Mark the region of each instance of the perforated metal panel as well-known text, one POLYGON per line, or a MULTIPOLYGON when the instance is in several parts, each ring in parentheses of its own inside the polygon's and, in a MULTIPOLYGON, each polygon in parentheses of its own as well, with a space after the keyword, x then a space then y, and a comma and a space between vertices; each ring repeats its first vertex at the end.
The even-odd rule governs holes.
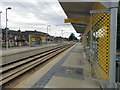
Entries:
POLYGON ((101 12, 103 13, 93 13, 91 14, 92 18, 92 22, 91 37, 91 61, 93 69, 94 75, 98 78, 104 80, 108 80, 109 74, 109 68, 110 52, 110 14, 106 12, 101 12))

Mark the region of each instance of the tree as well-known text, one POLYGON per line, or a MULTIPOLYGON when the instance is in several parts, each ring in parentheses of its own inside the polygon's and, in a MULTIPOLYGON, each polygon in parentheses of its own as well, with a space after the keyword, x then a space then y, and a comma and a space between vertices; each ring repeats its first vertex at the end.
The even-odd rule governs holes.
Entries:
POLYGON ((69 37, 69 41, 71 41, 78 40, 72 32, 71 35, 69 37))

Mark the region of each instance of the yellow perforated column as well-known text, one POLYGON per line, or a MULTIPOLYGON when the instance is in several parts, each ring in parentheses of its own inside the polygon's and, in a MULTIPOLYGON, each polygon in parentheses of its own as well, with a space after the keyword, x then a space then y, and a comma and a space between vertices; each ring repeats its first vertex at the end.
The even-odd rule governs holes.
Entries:
POLYGON ((92 16, 92 32, 91 36, 92 38, 92 63, 94 63, 93 65, 97 78, 104 80, 108 80, 109 74, 109 68, 110 52, 110 14, 106 12, 102 12, 104 13, 93 13, 92 16))

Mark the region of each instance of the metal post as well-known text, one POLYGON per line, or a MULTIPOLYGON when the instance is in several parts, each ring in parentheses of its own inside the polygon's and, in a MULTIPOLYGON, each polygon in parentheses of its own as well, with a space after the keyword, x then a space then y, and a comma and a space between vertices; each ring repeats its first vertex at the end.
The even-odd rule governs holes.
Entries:
POLYGON ((6 48, 8 51, 8 34, 7 21, 8 21, 7 16, 7 10, 10 9, 11 9, 11 7, 7 7, 9 8, 6 8, 6 48))
POLYGON ((48 25, 47 27, 47 33, 46 40, 46 44, 48 44, 48 25))
POLYGON ((54 45, 56 42, 56 34, 55 32, 54 41, 54 45))
MULTIPOLYGON (((50 27, 50 25, 48 25, 47 28, 47 34, 48 34, 48 27, 50 27)), ((48 45, 48 35, 47 35, 47 38, 46 41, 48 45)))
POLYGON ((29 47, 31 47, 31 35, 29 35, 29 47))
POLYGON ((63 37, 63 30, 61 30, 61 37, 63 37))
POLYGON ((0 34, 2 38, 2 32, 1 21, 1 15, 2 11, 0 11, 0 34))
POLYGON ((118 3, 116 2, 111 2, 111 9, 110 7, 111 11, 110 24, 110 59, 109 74, 109 81, 108 88, 115 88, 115 80, 116 74, 115 76, 116 70, 116 43, 117 29, 117 11, 118 3))
MULTIPOLYGON (((2 50, 2 34, 1 21, 1 15, 2 11, 0 11, 0 50, 2 50)), ((1 51, 0 54, 2 54, 1 51)), ((1 63, 1 62, 0 61, 0 63, 1 63)))
POLYGON ((117 82, 119 82, 120 84, 120 62, 119 61, 117 62, 118 66, 117 69, 118 67, 117 72, 117 76, 116 74, 117 78, 117 82))
POLYGON ((48 33, 48 25, 47 27, 47 35, 48 33))
POLYGON ((61 34, 62 44, 63 42, 63 30, 61 30, 61 34))
MULTIPOLYGON (((1 13, 3 12, 0 12, 0 55, 2 55, 2 34, 1 21, 1 13)), ((2 57, 0 57, 0 63, 2 66, 2 57)), ((0 90, 2 90, 2 82, 0 82, 1 86, 0 85, 0 90)), ((0 73, 0 79, 2 79, 2 73, 0 73)))
POLYGON ((0 30, 1 28, 1 15, 2 11, 0 11, 0 30))
POLYGON ((7 24, 7 8, 6 10, 6 48, 8 51, 8 35, 7 24))

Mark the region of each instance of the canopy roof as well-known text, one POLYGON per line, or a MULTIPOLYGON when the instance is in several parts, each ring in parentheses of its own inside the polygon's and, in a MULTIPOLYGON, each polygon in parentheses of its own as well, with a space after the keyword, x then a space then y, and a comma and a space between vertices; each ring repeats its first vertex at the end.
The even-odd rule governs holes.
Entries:
POLYGON ((82 19, 78 22, 73 22, 71 23, 76 31, 78 33, 82 33, 83 34, 86 28, 86 27, 88 24, 89 23, 90 11, 93 10, 105 9, 109 8, 109 3, 107 2, 61 2, 61 0, 59 0, 59 2, 62 7, 68 18, 68 19, 73 18, 77 18, 75 19, 79 18, 80 20, 80 18, 82 19))

